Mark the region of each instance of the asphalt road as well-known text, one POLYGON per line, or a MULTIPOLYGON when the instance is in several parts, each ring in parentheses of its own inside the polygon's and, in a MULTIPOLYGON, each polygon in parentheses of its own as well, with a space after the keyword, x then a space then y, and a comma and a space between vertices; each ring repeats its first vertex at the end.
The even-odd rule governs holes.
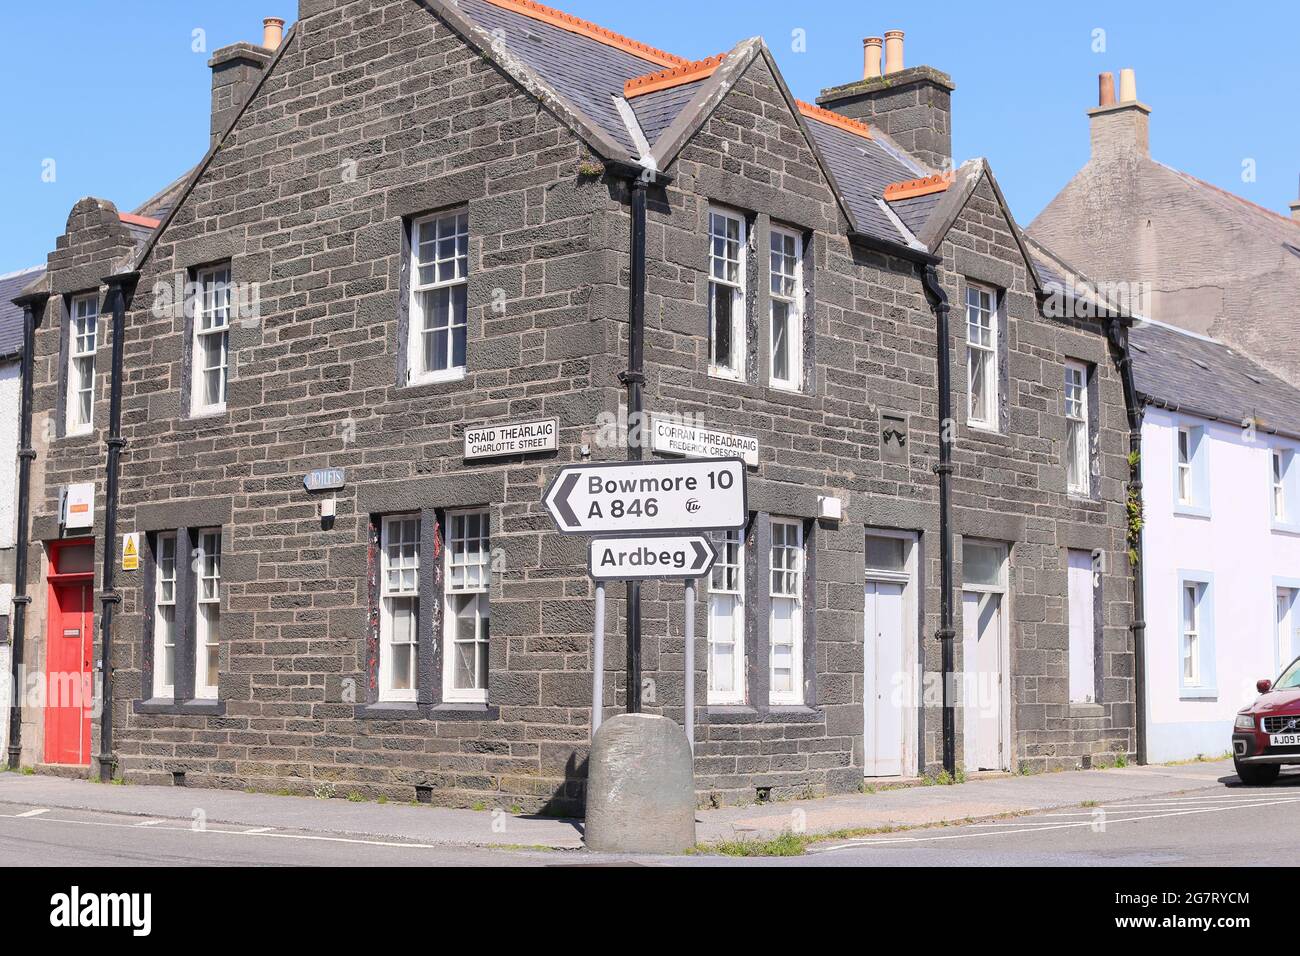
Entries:
POLYGON ((230 825, 196 826, 192 821, 144 818, 124 814, 0 804, 0 866, 586 866, 625 862, 654 866, 1069 866, 1249 866, 1290 864, 1300 839, 1295 823, 1300 807, 1300 774, 1291 773, 1270 788, 1248 788, 1230 784, 1179 794, 1044 812, 1004 820, 945 827, 816 844, 803 856, 782 858, 697 856, 624 860, 581 852, 432 845, 365 836, 230 825))

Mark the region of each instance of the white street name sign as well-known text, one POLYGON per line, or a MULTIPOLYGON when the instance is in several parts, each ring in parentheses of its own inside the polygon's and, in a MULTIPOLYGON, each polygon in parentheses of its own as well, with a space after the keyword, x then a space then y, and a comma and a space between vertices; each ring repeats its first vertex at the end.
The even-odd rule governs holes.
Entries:
POLYGON ((687 579, 700 577, 708 573, 716 560, 716 552, 710 541, 701 535, 675 536, 665 535, 594 538, 590 546, 589 571, 594 580, 667 579, 687 579))
POLYGON ((685 424, 669 417, 651 416, 651 439, 652 449, 657 452, 692 457, 741 457, 747 465, 754 467, 758 466, 759 444, 757 438, 735 435, 685 424))
POLYGON ((744 528, 747 515, 745 462, 740 458, 673 461, 654 460, 568 466, 561 470, 545 493, 544 503, 562 534, 582 534, 727 530, 744 528))
POLYGON ((558 449, 558 419, 550 419, 538 421, 505 423, 466 429, 464 433, 464 459, 484 458, 552 451, 558 449))

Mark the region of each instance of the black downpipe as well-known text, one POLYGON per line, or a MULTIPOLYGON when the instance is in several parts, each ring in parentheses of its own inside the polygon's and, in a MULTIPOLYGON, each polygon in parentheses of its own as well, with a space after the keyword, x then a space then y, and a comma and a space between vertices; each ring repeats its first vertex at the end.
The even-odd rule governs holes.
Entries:
POLYGON ((11 700, 8 747, 8 767, 15 770, 20 766, 22 714, 21 682, 25 643, 26 612, 32 598, 27 594, 29 546, 30 478, 31 463, 37 456, 32 444, 34 334, 39 318, 36 312, 44 313, 45 299, 23 301, 24 324, 21 363, 20 424, 15 569, 14 624, 11 648, 11 700))
MULTIPOLYGON (((646 209, 648 184, 642 176, 630 179, 631 197, 631 236, 629 278, 629 349, 628 368, 619 376, 627 390, 627 460, 640 460, 643 456, 643 412, 645 295, 646 279, 646 209)), ((626 583, 627 695, 626 705, 628 713, 641 713, 641 583, 633 580, 626 583)))
POLYGON ((125 444, 121 431, 121 416, 125 313, 124 282, 132 281, 133 277, 113 277, 108 280, 112 327, 112 368, 111 372, 109 430, 107 438, 107 461, 103 587, 101 595, 101 653, 99 666, 101 682, 100 719, 100 749, 97 759, 101 782, 111 782, 115 767, 112 745, 112 705, 113 699, 112 674, 112 630, 114 610, 121 598, 115 588, 116 568, 118 557, 117 525, 118 491, 121 450, 125 444))
MULTIPOLYGON (((1133 620, 1130 625, 1134 643, 1134 710, 1136 761, 1140 766, 1148 763, 1145 692, 1146 688, 1144 574, 1141 534, 1137 534, 1128 542, 1133 551, 1131 562, 1133 620)), ((1134 381, 1127 325, 1122 319, 1107 317, 1106 322, 1107 335, 1118 354, 1118 365, 1124 392, 1129 431, 1130 469, 1128 495, 1142 502, 1141 459, 1141 433, 1143 410, 1134 381)), ((1126 499, 1126 523, 1129 518, 1126 499)))
POLYGON ((942 698, 942 756, 944 769, 954 780, 957 772, 955 748, 954 640, 953 569, 951 516, 951 494, 953 422, 952 418, 949 325, 950 304, 933 264, 924 264, 921 268, 923 283, 936 319, 938 383, 939 460, 934 469, 939 481, 940 627, 935 635, 941 642, 942 698))

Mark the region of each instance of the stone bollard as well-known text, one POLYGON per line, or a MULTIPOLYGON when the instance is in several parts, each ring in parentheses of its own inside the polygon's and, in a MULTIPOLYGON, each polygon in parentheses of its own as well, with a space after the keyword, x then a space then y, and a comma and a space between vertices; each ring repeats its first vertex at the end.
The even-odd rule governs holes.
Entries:
POLYGON ((585 844, 589 850, 604 852, 673 854, 684 852, 695 844, 695 796, 691 753, 683 727, 667 717, 643 714, 621 714, 604 721, 595 735, 589 759, 586 795, 585 844))

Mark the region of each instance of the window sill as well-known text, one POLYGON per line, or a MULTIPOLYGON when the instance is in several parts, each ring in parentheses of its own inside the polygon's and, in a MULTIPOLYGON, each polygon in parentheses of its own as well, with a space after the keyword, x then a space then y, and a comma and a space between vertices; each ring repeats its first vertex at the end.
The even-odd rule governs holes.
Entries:
POLYGON ((1273 533, 1285 535, 1300 536, 1300 525, 1284 522, 1272 522, 1270 528, 1273 533))
POLYGON ((219 700, 199 699, 184 701, 160 698, 153 698, 145 700, 134 700, 133 705, 133 713, 147 715, 224 716, 226 711, 225 702, 219 700))
POLYGON ((499 718, 499 708, 488 703, 462 702, 446 702, 429 707, 429 716, 436 720, 495 720, 499 718))
POLYGON ((1216 688, 1210 688, 1181 688, 1179 692, 1179 700, 1190 700, 1213 701, 1218 699, 1218 693, 1216 688))
POLYGON ((705 710, 706 715, 710 720, 722 723, 757 718, 760 714, 755 707, 744 704, 708 704, 705 710))
POLYGON ((708 369, 708 376, 711 378, 743 384, 744 378, 741 372, 725 369, 710 365, 708 369))
POLYGON ((95 434, 95 430, 93 426, 87 429, 72 431, 66 431, 56 439, 58 441, 94 438, 95 434))
POLYGON ((816 719, 821 717, 821 712, 817 709, 804 704, 771 704, 766 712, 769 719, 787 720, 796 719, 816 719))
POLYGON ((467 369, 463 368, 453 372, 419 376, 411 376, 405 387, 412 388, 423 386, 455 383, 464 381, 467 376, 467 369))
POLYGON ((191 410, 188 419, 196 421, 209 420, 219 418, 225 416, 228 411, 227 406, 224 404, 218 407, 212 407, 195 410, 191 410))
POLYGON ((1204 519, 1211 519, 1211 511, 1206 507, 1192 505, 1174 504, 1173 511, 1174 515, 1204 519))
POLYGON ((1105 709, 1103 705, 1099 703, 1071 702, 1069 706, 1069 716, 1072 718, 1100 718, 1105 716, 1105 709))
POLYGON ((421 707, 417 702, 389 701, 385 701, 355 706, 354 715, 356 719, 398 720, 417 719, 421 717, 421 707))
POLYGON ((371 720, 498 720, 500 715, 499 707, 487 703, 461 702, 450 702, 435 704, 395 701, 384 701, 355 706, 354 714, 356 719, 371 720))

